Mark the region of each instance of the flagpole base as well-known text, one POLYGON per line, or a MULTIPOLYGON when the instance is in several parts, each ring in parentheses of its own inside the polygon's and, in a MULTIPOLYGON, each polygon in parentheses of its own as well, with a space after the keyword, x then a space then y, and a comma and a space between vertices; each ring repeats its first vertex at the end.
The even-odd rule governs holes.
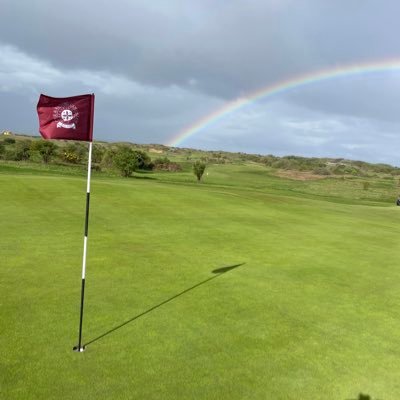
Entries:
POLYGON ((73 349, 73 351, 78 352, 84 352, 86 348, 85 347, 85 346, 80 347, 78 346, 74 346, 73 349))

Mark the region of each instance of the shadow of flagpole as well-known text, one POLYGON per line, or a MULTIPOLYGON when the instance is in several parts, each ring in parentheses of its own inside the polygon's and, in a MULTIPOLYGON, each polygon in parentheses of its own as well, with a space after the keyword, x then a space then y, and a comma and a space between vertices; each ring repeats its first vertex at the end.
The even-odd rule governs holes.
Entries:
POLYGON ((123 327, 132 322, 155 310, 160 307, 193 290, 205 284, 210 281, 219 277, 228 272, 245 264, 246 263, 242 263, 234 265, 219 268, 214 270, 211 272, 215 275, 187 289, 150 308, 147 310, 118 325, 114 327, 108 331, 95 338, 84 344, 84 348, 85 347, 99 340, 123 327))

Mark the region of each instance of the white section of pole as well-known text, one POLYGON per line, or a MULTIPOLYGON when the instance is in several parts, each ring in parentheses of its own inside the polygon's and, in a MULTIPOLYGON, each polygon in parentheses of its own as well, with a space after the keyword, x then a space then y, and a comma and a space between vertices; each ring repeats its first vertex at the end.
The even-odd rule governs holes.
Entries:
POLYGON ((87 236, 84 236, 84 242, 83 255, 82 272, 82 279, 85 279, 86 269, 86 265, 87 247, 87 236))

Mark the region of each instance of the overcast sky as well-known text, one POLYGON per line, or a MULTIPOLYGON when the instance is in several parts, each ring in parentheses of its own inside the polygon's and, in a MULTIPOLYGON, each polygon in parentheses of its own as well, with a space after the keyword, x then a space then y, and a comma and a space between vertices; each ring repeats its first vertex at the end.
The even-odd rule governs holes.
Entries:
MULTIPOLYGON (((96 93, 95 138, 101 140, 167 144, 181 132, 228 103, 264 87, 307 74, 330 68, 344 68, 348 65, 397 60, 400 67, 400 3, 396 0, 159 0, 83 0, 0 0, 0 129, 29 134, 38 134, 36 105, 40 92, 57 98, 92 92, 96 93)), ((225 115, 179 143, 181 147, 248 152, 262 154, 342 157, 400 165, 400 69, 344 76, 304 85, 274 96, 267 96, 225 115)))

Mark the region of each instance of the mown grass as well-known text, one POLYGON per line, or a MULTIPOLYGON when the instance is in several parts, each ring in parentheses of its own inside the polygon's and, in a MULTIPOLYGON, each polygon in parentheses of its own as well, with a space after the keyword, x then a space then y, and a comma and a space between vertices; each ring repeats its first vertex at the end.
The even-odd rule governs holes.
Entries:
POLYGON ((84 342, 90 344, 82 355, 71 351, 77 340, 84 206, 85 178, 66 171, 19 171, 0 169, 0 265, 1 321, 0 398, 9 399, 320 399, 352 399, 362 392, 380 400, 400 398, 400 356, 397 344, 400 336, 400 272, 398 268, 399 241, 398 234, 399 214, 390 197, 396 189, 377 180, 368 191, 344 181, 297 182, 272 176, 257 167, 219 165, 209 169, 203 184, 194 183, 192 174, 149 174, 149 179, 122 179, 99 174, 93 175, 84 331, 84 342), (211 272, 217 268, 241 265, 219 276, 211 272), (335 183, 337 191, 330 196, 335 183))

